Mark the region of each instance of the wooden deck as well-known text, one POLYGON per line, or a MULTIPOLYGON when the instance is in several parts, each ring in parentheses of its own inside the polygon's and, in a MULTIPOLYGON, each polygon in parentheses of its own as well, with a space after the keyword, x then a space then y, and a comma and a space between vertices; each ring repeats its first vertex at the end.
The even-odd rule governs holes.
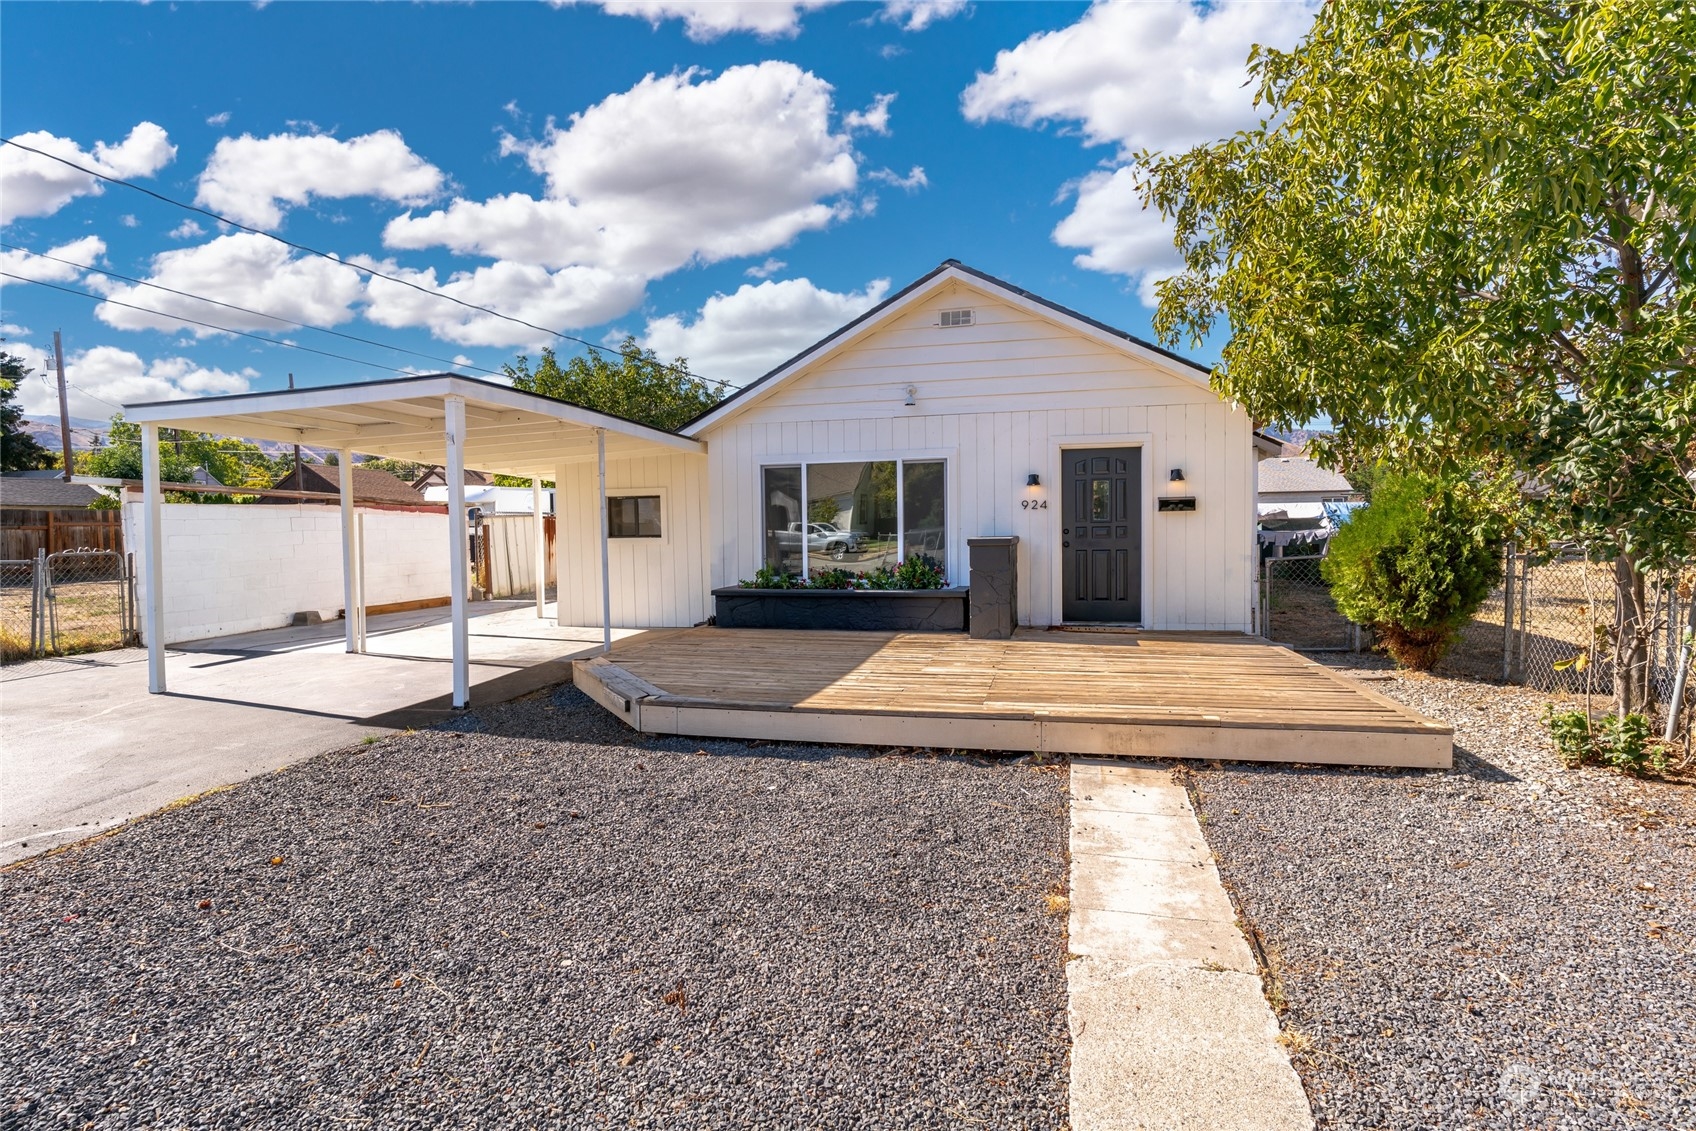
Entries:
POLYGON ((611 655, 573 663, 577 686, 643 733, 928 747, 1393 766, 1448 767, 1452 758, 1452 730, 1284 648, 1250 637, 1208 634, 1090 633, 1024 630, 1007 642, 945 634, 698 628, 638 636, 616 644, 611 655))

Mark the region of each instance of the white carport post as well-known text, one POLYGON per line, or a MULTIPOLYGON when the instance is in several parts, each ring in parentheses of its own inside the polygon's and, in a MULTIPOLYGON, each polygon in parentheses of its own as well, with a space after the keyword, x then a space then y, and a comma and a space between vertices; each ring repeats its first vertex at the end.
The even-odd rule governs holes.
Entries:
POLYGON ((162 500, 158 425, 144 422, 141 426, 141 456, 143 468, 143 559, 145 572, 144 627, 148 657, 148 684, 150 693, 159 694, 167 690, 163 636, 162 531, 162 500))
POLYGON ((602 599, 603 653, 610 653, 612 640, 610 612, 609 538, 606 463, 606 434, 604 428, 596 428, 597 441, 600 550, 600 573, 602 599))
POLYGON ((361 648, 358 620, 359 612, 359 588, 356 578, 358 563, 356 547, 352 451, 344 448, 338 452, 338 469, 342 546, 345 644, 347 653, 358 653, 361 648))
POLYGON ((546 564, 545 519, 543 512, 543 494, 542 481, 539 476, 532 476, 532 493, 535 583, 535 605, 538 618, 545 618, 545 568, 546 564))
POLYGON ((469 704, 469 690, 467 610, 469 545, 465 506, 464 444, 466 425, 465 400, 460 396, 444 396, 446 456, 450 542, 450 575, 453 707, 462 708, 469 704))

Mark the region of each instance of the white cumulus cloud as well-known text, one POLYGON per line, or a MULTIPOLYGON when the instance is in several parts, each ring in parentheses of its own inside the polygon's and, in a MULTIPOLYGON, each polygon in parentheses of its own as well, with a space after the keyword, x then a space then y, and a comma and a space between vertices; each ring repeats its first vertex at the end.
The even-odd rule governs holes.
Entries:
POLYGON ((663 357, 688 357, 691 371, 712 380, 724 380, 737 387, 759 377, 881 301, 889 289, 889 279, 874 279, 861 291, 843 293, 828 291, 804 278, 742 285, 734 294, 714 294, 689 321, 676 314, 648 321, 641 342, 663 357))
POLYGON ((220 128, 228 124, 232 116, 230 111, 224 111, 208 116, 205 120, 207 125, 216 128, 220 128))
POLYGON ((787 265, 786 261, 781 260, 774 257, 768 257, 763 263, 748 267, 744 272, 747 276, 758 279, 768 278, 780 271, 787 265))
POLYGON ((574 266, 551 272, 541 266, 503 261, 451 276, 446 282, 438 282, 434 269, 412 270, 394 263, 360 260, 363 264, 415 286, 373 277, 367 286, 365 318, 390 328, 425 327, 438 338, 465 346, 537 348, 550 342, 554 336, 460 304, 467 303, 552 330, 575 329, 597 325, 627 312, 642 300, 646 279, 620 275, 597 268, 574 266))
MULTIPOLYGON (((134 352, 111 346, 98 346, 82 352, 66 352, 67 397, 70 416, 81 420, 105 420, 125 404, 247 392, 260 374, 250 367, 234 371, 202 366, 185 357, 175 356, 146 360, 134 352)), ((28 416, 57 416, 58 408, 56 387, 34 375, 47 372, 49 355, 42 349, 26 342, 7 345, 8 351, 20 356, 35 373, 18 385, 19 403, 28 416)))
POLYGON ((1136 279, 1140 300, 1149 308, 1158 304, 1153 284, 1180 271, 1183 263, 1174 245, 1172 227, 1155 210, 1145 207, 1134 185, 1134 169, 1122 168, 1112 171, 1099 171, 1084 177, 1077 188, 1077 202, 1072 212, 1054 229, 1053 238, 1059 246, 1087 249, 1074 258, 1079 267, 1136 279))
POLYGON ((248 225, 272 230, 281 225, 285 206, 298 207, 315 198, 333 199, 368 196, 416 206, 439 196, 447 180, 443 172, 411 151, 398 131, 381 130, 344 141, 322 134, 278 134, 260 139, 251 135, 220 139, 199 181, 196 203, 248 225))
MULTIPOLYGON (((962 114, 972 122, 1006 121, 1032 129, 1054 122, 1079 132, 1085 145, 1115 145, 1117 163, 1140 149, 1179 150, 1221 138, 1258 122, 1245 61, 1253 44, 1291 47, 1310 26, 1317 6, 1310 0, 1288 3, 1224 0, 1202 6, 1183 0, 1151 0, 1133 4, 1098 2, 1070 27, 1038 34, 997 55, 993 69, 980 75, 961 95, 962 114)), ((1090 173, 1077 184, 1077 204, 1052 234, 1059 245, 1084 249, 1074 261, 1084 268, 1125 276, 1136 282, 1143 302, 1154 303, 1153 283, 1179 267, 1170 225, 1144 207, 1127 168, 1090 173)))
MULTIPOLYGON (((51 215, 76 197, 101 194, 104 186, 98 178, 14 145, 0 148, 0 225, 20 218, 51 215)), ((177 150, 162 127, 145 120, 134 127, 123 141, 113 144, 96 141, 91 152, 83 150, 77 143, 42 130, 15 135, 17 143, 66 159, 107 176, 123 179, 150 177, 174 158, 177 150)))
POLYGON ((205 235, 205 231, 198 222, 191 218, 186 219, 168 234, 170 238, 179 239, 192 239, 205 235))
MULTIPOLYGON (((350 320, 364 289, 359 272, 349 266, 314 257, 294 257, 286 246, 266 237, 249 233, 233 233, 197 246, 163 252, 153 258, 147 281, 190 294, 213 296, 226 303, 312 325, 333 326, 350 320)), ((282 323, 143 286, 91 281, 106 297, 161 313, 151 314, 106 303, 96 306, 96 317, 117 329, 185 330, 201 339, 219 332, 184 322, 184 317, 239 330, 276 331, 286 328, 282 323)))
MULTIPOLYGON (((45 253, 53 258, 46 258, 23 251, 0 251, 0 270, 28 279, 59 283, 74 281, 83 276, 83 270, 73 264, 96 266, 104 256, 107 249, 105 242, 97 236, 87 236, 62 245, 51 247, 45 253)), ((13 283, 9 278, 0 282, 13 283)))
POLYGON ((922 166, 914 165, 908 174, 904 177, 887 168, 877 170, 868 174, 868 179, 898 187, 910 193, 929 186, 928 178, 922 166))
POLYGON ((862 111, 851 111, 844 115, 843 122, 844 128, 851 132, 865 131, 887 136, 889 132, 889 107, 896 97, 895 93, 883 93, 875 96, 872 104, 862 111))
MULTIPOLYGON (((787 38, 799 35, 802 14, 835 3, 839 0, 588 0, 609 14, 638 17, 657 27, 666 19, 679 19, 685 22, 685 35, 697 42, 708 42, 734 32, 749 32, 766 39, 787 38)), ((574 4, 579 0, 550 0, 556 7, 574 4)))
POLYGON ((397 217, 385 228, 384 241, 390 247, 410 249, 444 246, 454 251, 552 268, 580 266, 654 278, 688 264, 763 253, 806 231, 825 227, 842 212, 842 198, 857 186, 857 166, 849 136, 831 131, 832 87, 794 64, 772 61, 730 68, 708 80, 697 70, 654 76, 577 114, 562 128, 551 123, 540 141, 506 140, 505 151, 520 154, 547 183, 541 199, 516 192, 484 201, 459 200, 426 215, 397 217))
POLYGON ((886 0, 881 17, 885 21, 899 24, 904 30, 914 32, 921 31, 932 23, 954 17, 969 8, 969 0, 886 0))

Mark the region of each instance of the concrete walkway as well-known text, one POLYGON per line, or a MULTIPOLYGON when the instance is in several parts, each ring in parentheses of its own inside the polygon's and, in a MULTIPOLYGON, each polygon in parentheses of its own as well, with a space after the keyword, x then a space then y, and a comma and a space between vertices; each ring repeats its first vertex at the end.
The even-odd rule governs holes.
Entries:
MULTIPOLYGON (((99 832, 176 800, 359 742, 364 736, 451 718, 448 609, 441 608, 369 618, 367 655, 346 654, 340 623, 253 633, 187 644, 167 651, 168 695, 148 695, 145 651, 138 649, 34 661, 0 668, 0 865, 99 832)), ((498 702, 569 678, 569 659, 599 651, 599 628, 559 628, 525 602, 476 602, 470 624, 472 706, 498 702)))
POLYGON ((1073 1131, 1140 1129, 1164 1131, 1294 1131, 1314 1126, 1298 1076, 1277 1040, 1279 1028, 1264 995, 1254 962, 1186 795, 1167 770, 1110 760, 1076 759, 1071 765, 1071 896, 1068 980, 1072 1039, 1070 1106, 1073 1131))

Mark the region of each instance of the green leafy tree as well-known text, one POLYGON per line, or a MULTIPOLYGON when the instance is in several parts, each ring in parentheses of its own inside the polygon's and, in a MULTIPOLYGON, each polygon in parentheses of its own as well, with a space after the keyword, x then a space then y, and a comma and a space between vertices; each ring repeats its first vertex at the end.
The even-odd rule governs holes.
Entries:
POLYGON ((1334 534, 1320 568, 1340 612, 1356 623, 1372 625, 1392 657, 1400 666, 1423 671, 1434 667, 1458 633, 1502 579, 1500 510, 1471 479, 1387 474, 1377 480, 1373 502, 1359 511, 1334 534))
POLYGON ((643 350, 633 337, 626 337, 613 360, 598 350, 560 362, 552 349, 543 349, 540 363, 532 370, 528 357, 520 356, 515 363, 502 366, 514 387, 663 429, 674 430, 713 407, 725 397, 727 388, 722 382, 709 382, 689 374, 686 359, 680 357, 667 364, 651 350, 643 350))
MULTIPOLYGON (((174 429, 160 429, 160 473, 162 482, 191 483, 197 469, 203 468, 220 483, 234 488, 267 489, 279 478, 276 465, 259 446, 248 441, 174 429)), ((112 417, 106 440, 100 447, 77 456, 77 472, 90 476, 142 480, 141 427, 116 414, 112 417)), ((178 501, 231 502, 239 491, 229 493, 177 492, 178 501)))
POLYGON ((17 386, 31 372, 20 357, 0 351, 0 471, 32 470, 54 466, 53 454, 41 446, 32 435, 21 428, 23 410, 16 400, 17 386))
POLYGON ((1513 462, 1524 479, 1549 487, 1545 505, 1560 528, 1613 556, 1620 615, 1614 642, 1617 712, 1633 711, 1648 699, 1644 570, 1696 551, 1696 236, 1696 6, 1686 0, 1560 0, 1540 5, 1436 0, 1358 0, 1324 5, 1306 38, 1290 52, 1256 48, 1249 61, 1267 117, 1261 127, 1177 155, 1140 154, 1141 184, 1150 202, 1175 221, 1185 269, 1160 284, 1156 329, 1165 340, 1200 339, 1222 318, 1232 331, 1214 375, 1214 388, 1277 427, 1327 415, 1336 433, 1313 446, 1330 463, 1351 450, 1440 469, 1487 453, 1513 462))

